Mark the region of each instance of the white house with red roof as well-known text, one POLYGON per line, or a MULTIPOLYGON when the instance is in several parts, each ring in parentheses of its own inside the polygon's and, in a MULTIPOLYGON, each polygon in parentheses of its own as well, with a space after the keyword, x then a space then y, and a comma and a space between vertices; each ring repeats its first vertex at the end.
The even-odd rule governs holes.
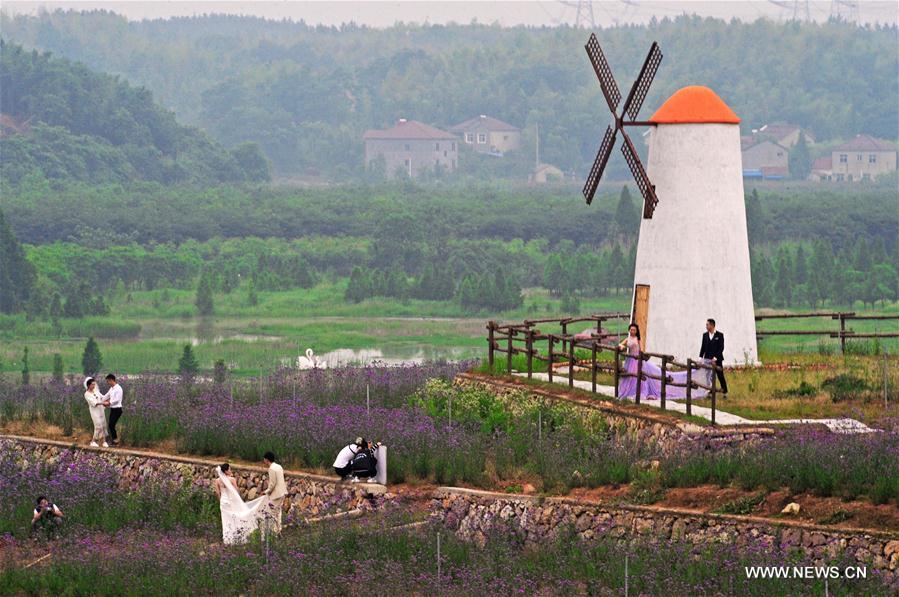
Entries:
POLYGON ((386 129, 372 129, 364 132, 364 162, 367 170, 381 170, 388 179, 403 174, 413 179, 428 171, 455 172, 458 164, 458 138, 453 134, 415 120, 403 119, 398 120, 394 127, 386 129))
POLYGON ((521 130, 513 125, 492 117, 483 114, 450 127, 449 131, 459 136, 461 140, 475 151, 482 153, 488 153, 500 156, 505 153, 519 148, 521 143, 521 130))

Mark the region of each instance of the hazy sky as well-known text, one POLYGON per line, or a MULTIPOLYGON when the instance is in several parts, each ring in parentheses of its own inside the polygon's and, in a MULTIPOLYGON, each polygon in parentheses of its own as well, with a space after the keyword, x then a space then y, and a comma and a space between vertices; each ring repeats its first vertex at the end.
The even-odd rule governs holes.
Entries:
POLYGON ((71 9, 81 10, 104 9, 113 11, 134 20, 216 13, 252 15, 275 19, 303 20, 312 24, 336 25, 351 21, 377 27, 386 27, 400 21, 432 24, 449 22, 468 23, 474 19, 482 23, 498 23, 502 25, 554 25, 562 23, 576 24, 580 4, 582 25, 590 25, 589 9, 592 9, 592 22, 597 26, 645 22, 652 17, 676 16, 683 13, 748 20, 764 17, 776 20, 793 18, 794 12, 801 18, 809 17, 818 21, 825 20, 837 10, 844 18, 857 19, 861 22, 883 22, 895 24, 899 21, 899 2, 838 0, 797 1, 791 0, 761 1, 710 0, 704 1, 680 0, 606 0, 599 2, 553 1, 508 1, 474 2, 463 0, 397 2, 336 0, 308 2, 274 2, 262 0, 238 1, 150 2, 139 0, 121 0, 116 2, 72 1, 64 2, 2 1, 3 12, 35 14, 40 10, 71 9))

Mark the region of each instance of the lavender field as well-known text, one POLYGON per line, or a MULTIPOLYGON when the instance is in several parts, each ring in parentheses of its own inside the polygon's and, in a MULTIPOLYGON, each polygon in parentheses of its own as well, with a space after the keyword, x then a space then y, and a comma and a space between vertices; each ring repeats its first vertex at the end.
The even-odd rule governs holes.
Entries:
MULTIPOLYGON (((359 434, 389 445, 389 482, 415 481, 497 488, 528 482, 544 493, 564 493, 573 488, 634 483, 651 495, 670 488, 712 484, 773 491, 779 488, 847 499, 864 498, 876 504, 897 504, 899 493, 899 424, 888 421, 881 432, 864 435, 841 435, 811 429, 782 431, 776 439, 760 446, 711 451, 688 447, 664 456, 652 441, 638 444, 610 428, 602 418, 582 418, 571 405, 547 404, 523 396, 509 404, 481 390, 452 388, 449 380, 469 364, 436 363, 404 367, 353 367, 312 371, 279 370, 262 379, 221 383, 204 382, 186 383, 168 376, 122 379, 126 392, 122 434, 126 445, 155 447, 173 442, 181 452, 258 461, 266 450, 274 450, 288 467, 328 471, 336 451, 359 434)), ((90 421, 78 384, 0 385, 0 424, 51 425, 86 442, 90 421)))
MULTIPOLYGON (((744 566, 783 564, 807 565, 798 552, 773 550, 767 546, 722 544, 699 546, 678 542, 657 544, 646 538, 622 543, 601 532, 585 541, 571 529, 540 549, 525 544, 513 531, 492 534, 483 548, 459 540, 433 523, 408 528, 409 516, 393 509, 358 520, 289 527, 278 539, 266 545, 255 540, 245 546, 223 547, 212 491, 189 486, 157 485, 129 495, 116 490, 115 472, 97 456, 65 453, 54 462, 23 463, 9 451, 0 451, 0 586, 5 594, 51 595, 264 594, 354 595, 371 594, 402 595, 441 592, 464 595, 557 595, 620 594, 626 582, 632 594, 647 595, 820 595, 825 593, 824 580, 747 580, 744 566), (67 512, 60 538, 51 541, 26 539, 29 512, 35 493, 47 494, 67 512), (441 534, 439 565, 436 535, 441 534)), ((830 580, 828 590, 833 594, 885 595, 898 590, 899 586, 875 572, 863 580, 830 580)), ((837 557, 825 564, 843 567, 849 563, 837 557)))

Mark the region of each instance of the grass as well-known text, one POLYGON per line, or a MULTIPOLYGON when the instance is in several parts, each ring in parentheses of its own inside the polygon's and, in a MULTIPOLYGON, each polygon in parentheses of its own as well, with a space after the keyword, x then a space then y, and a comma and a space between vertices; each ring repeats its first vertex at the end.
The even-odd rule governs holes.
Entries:
MULTIPOLYGON (((887 403, 883 401, 883 376, 884 358, 873 356, 835 356, 791 355, 790 359, 798 368, 785 370, 747 369, 727 373, 729 396, 718 400, 717 406, 724 411, 753 420, 805 418, 837 418, 847 416, 871 423, 899 415, 899 358, 890 357, 886 360, 887 378, 887 403), (864 381, 866 389, 853 393, 839 395, 836 399, 827 381, 847 375, 864 381), (811 368, 814 364, 821 368, 811 368)), ((710 407, 710 399, 694 400, 694 404, 710 407)))
MULTIPOLYGON (((23 348, 30 349, 30 368, 34 373, 51 372, 54 352, 61 355, 67 372, 80 372, 81 353, 88 334, 97 336, 104 356, 104 367, 123 374, 156 371, 174 372, 184 344, 192 341, 202 369, 211 370, 215 360, 224 359, 236 375, 253 376, 294 359, 298 352, 311 347, 319 354, 338 349, 378 349, 388 358, 469 358, 486 354, 485 325, 487 318, 508 321, 563 315, 560 301, 543 289, 526 289, 523 307, 503 313, 469 313, 452 301, 430 301, 377 298, 354 304, 343 301, 346 279, 324 281, 312 288, 275 292, 258 292, 258 305, 249 305, 245 288, 215 296, 215 315, 209 318, 197 318, 194 290, 170 289, 113 293, 107 298, 111 311, 110 316, 60 321, 60 329, 55 329, 50 321, 27 321, 24 316, 0 316, 0 372, 19 373, 23 348)), ((813 355, 838 350, 838 341, 804 338, 773 337, 759 343, 762 362, 782 361, 784 351, 813 355)), ((629 293, 581 300, 581 314, 628 311, 629 293)), ((764 329, 784 329, 797 326, 826 329, 835 324, 830 320, 805 319, 800 322, 777 320, 763 322, 764 329)), ((895 322, 862 321, 851 324, 858 331, 884 329, 895 322)), ((613 332, 624 333, 625 321, 609 321, 606 326, 613 332)), ((899 354, 899 340, 881 343, 892 354, 899 354)), ((545 332, 561 332, 560 328, 545 323, 539 327, 545 332)), ((570 327, 576 333, 590 326, 587 321, 570 327)), ((899 302, 882 309, 887 313, 899 312, 899 302)), ((516 366, 523 369, 523 361, 516 359, 516 366)), ((610 357, 600 352, 600 361, 610 357)))

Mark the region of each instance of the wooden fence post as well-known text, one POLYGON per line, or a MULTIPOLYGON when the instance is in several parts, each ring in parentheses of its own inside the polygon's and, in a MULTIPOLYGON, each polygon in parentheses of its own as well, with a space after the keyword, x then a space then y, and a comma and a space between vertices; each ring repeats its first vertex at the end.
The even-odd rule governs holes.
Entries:
POLYGON ((550 334, 548 336, 548 371, 547 369, 548 377, 548 381, 551 382, 553 381, 553 372, 554 350, 554 343, 555 339, 554 335, 550 334))
POLYGON ((528 380, 532 378, 533 365, 532 367, 533 359, 533 339, 534 333, 532 329, 528 328, 526 332, 526 339, 527 361, 527 372, 528 380))
POLYGON ((661 381, 660 402, 660 406, 662 410, 666 410, 666 395, 667 373, 666 369, 667 363, 667 357, 662 357, 661 374, 662 379, 661 381))
POLYGON ((560 323, 561 327, 562 337, 562 353, 567 353, 568 349, 565 338, 567 334, 567 322, 561 321, 560 323))
POLYGON ((691 400, 692 394, 692 375, 693 363, 692 359, 687 358, 687 363, 686 390, 686 413, 688 416, 692 415, 692 404, 691 400))
POLYGON ((495 331, 496 323, 493 321, 489 321, 487 326, 488 330, 488 364, 492 373, 493 373, 495 354, 494 356, 495 338, 495 331))
POLYGON ((575 342, 570 338, 568 343, 569 351, 569 373, 568 384, 569 388, 573 388, 575 359, 575 342))
POLYGON ((615 347, 614 368, 614 396, 616 399, 620 398, 619 393, 620 367, 620 354, 621 350, 620 346, 616 345, 615 347))
POLYGON ((513 335, 516 331, 510 327, 508 331, 507 350, 507 373, 511 376, 512 366, 513 340, 513 335))
POLYGON ((839 312, 840 332, 840 336, 841 354, 845 355, 846 346, 845 327, 845 313, 839 312))
POLYGON ((592 389, 592 393, 596 394, 597 382, 597 377, 596 373, 597 363, 597 342, 595 339, 592 344, 591 353, 591 373, 592 389))
POLYGON ((642 381, 643 359, 643 353, 640 349, 637 356, 637 378, 635 400, 635 404, 640 404, 640 401, 642 389, 642 381))

